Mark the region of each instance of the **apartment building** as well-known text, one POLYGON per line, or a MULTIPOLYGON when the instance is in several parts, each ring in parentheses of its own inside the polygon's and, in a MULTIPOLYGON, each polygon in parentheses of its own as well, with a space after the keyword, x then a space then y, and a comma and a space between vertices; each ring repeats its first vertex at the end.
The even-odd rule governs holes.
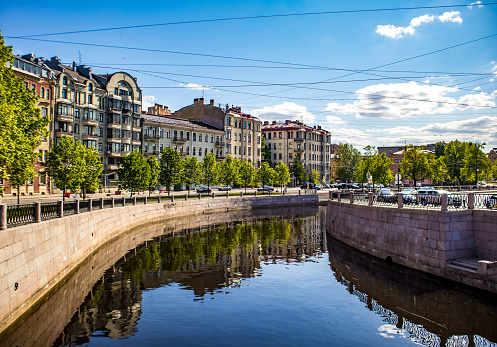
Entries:
POLYGON ((283 123, 277 123, 275 120, 271 123, 265 121, 262 127, 263 135, 266 140, 266 144, 270 146, 271 154, 271 161, 275 166, 280 160, 292 169, 294 164, 294 160, 297 156, 304 167, 305 171, 309 175, 313 169, 318 171, 320 175, 326 182, 330 182, 330 157, 331 133, 318 126, 311 127, 300 122, 287 120, 283 123))
POLYGON ((114 184, 117 177, 115 173, 123 157, 135 149, 141 150, 141 104, 142 94, 135 78, 124 72, 105 75, 93 74, 91 68, 84 65, 78 65, 75 61, 71 66, 63 65, 56 56, 44 62, 53 71, 56 77, 55 96, 55 120, 53 125, 54 143, 63 136, 70 136, 79 141, 88 148, 93 147, 97 149, 104 167, 101 183, 105 186, 114 184))
POLYGON ((256 169, 260 167, 261 159, 262 122, 258 118, 242 112, 240 107, 230 107, 226 105, 225 109, 214 105, 214 101, 212 98, 209 104, 204 104, 204 98, 194 99, 193 105, 186 106, 173 113, 174 118, 194 121, 198 124, 203 124, 222 131, 225 135, 225 141, 223 145, 225 156, 230 155, 235 159, 239 159, 248 161, 252 163, 256 169))
POLYGON ((225 136, 224 131, 193 121, 149 114, 142 114, 143 126, 143 152, 145 156, 154 155, 159 159, 161 151, 165 148, 172 148, 178 151, 183 158, 187 156, 196 156, 200 162, 208 153, 213 153, 219 161, 225 159, 225 136))
MULTIPOLYGON (((21 56, 15 56, 12 67, 14 74, 22 79, 26 89, 32 90, 34 94, 40 96, 37 105, 40 110, 42 116, 49 116, 51 123, 53 119, 54 93, 55 81, 55 76, 45 63, 42 57, 36 58, 34 54, 29 54, 21 56)), ((36 174, 33 181, 27 181, 23 187, 20 187, 20 195, 49 194, 52 190, 50 179, 45 174, 40 173, 43 169, 41 162, 45 160, 48 152, 51 148, 51 139, 49 135, 41 141, 40 145, 34 150, 40 154, 36 161, 34 169, 36 174)), ((4 195, 17 194, 17 189, 13 192, 8 181, 3 182, 0 178, 0 186, 5 188, 4 195)))

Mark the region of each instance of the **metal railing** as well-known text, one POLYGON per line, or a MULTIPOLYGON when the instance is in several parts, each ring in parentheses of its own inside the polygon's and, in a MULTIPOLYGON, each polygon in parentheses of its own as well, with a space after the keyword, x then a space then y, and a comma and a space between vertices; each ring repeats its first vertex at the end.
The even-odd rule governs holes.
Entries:
POLYGON ((40 207, 41 211, 40 213, 41 219, 42 220, 47 220, 56 218, 60 216, 59 209, 59 203, 57 202, 50 202, 48 203, 42 203, 40 207))
POLYGON ((34 222, 34 204, 22 204, 20 205, 12 205, 8 206, 7 211, 7 226, 10 227, 26 224, 34 222))

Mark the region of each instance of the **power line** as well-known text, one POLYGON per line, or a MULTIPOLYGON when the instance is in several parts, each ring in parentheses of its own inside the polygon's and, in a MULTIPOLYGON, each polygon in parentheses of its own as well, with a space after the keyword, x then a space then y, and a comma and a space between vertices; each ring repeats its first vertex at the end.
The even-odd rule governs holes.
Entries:
MULTIPOLYGON (((232 17, 224 18, 206 19, 182 21, 139 25, 115 27, 69 31, 53 33, 36 34, 13 37, 10 38, 23 38, 60 35, 108 31, 127 29, 134 29, 154 27, 179 25, 204 23, 221 22, 243 20, 263 19, 270 18, 300 17, 304 16, 325 15, 341 14, 366 13, 392 11, 418 10, 425 9, 456 8, 465 7, 469 6, 466 4, 458 4, 454 5, 424 6, 408 7, 386 8, 350 10, 327 11, 283 14, 276 14, 253 16, 232 17)), ((479 3, 478 6, 484 6, 497 5, 494 1, 493 3, 479 3)))

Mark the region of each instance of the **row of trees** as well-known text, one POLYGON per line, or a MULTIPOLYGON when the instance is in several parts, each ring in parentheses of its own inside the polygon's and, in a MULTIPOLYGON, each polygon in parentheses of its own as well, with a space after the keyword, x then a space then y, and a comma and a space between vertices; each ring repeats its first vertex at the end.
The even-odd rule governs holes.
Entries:
POLYGON ((197 157, 187 157, 183 159, 177 151, 171 148, 165 148, 162 152, 158 161, 153 155, 145 159, 139 151, 134 151, 125 157, 118 171, 119 182, 122 188, 130 191, 132 196, 134 191, 149 189, 158 186, 171 187, 177 185, 185 185, 189 191, 190 187, 203 184, 208 187, 218 184, 225 186, 233 186, 237 185, 245 187, 258 183, 265 185, 273 184, 282 187, 290 181, 290 173, 287 165, 280 161, 273 170, 267 162, 263 162, 257 171, 249 161, 236 160, 229 156, 223 162, 217 162, 214 154, 210 153, 205 156, 202 161, 198 161, 197 157))
MULTIPOLYGON (((403 158, 399 165, 399 172, 403 179, 408 179, 414 181, 414 186, 419 181, 426 179, 431 179, 435 182, 458 183, 465 182, 469 183, 494 178, 497 174, 497 164, 493 165, 488 157, 482 150, 482 145, 475 143, 455 140, 447 143, 441 141, 435 145, 435 154, 422 147, 411 145, 407 145, 404 151, 403 158)), ((385 153, 379 153, 375 147, 369 146, 364 148, 365 154, 361 155, 358 150, 347 144, 339 144, 336 161, 338 179, 342 181, 364 183, 368 182, 367 173, 371 175, 374 184, 386 184, 394 181, 394 177, 390 168, 392 160, 386 157, 385 153)))

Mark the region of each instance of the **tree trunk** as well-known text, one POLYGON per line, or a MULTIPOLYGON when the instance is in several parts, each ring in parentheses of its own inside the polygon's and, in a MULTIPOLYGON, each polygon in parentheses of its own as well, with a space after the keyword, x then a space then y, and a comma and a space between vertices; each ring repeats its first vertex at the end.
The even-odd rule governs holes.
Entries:
POLYGON ((17 203, 19 206, 20 202, 20 186, 18 186, 17 189, 17 203))
POLYGON ((66 187, 64 185, 63 192, 63 201, 65 201, 65 197, 66 193, 65 195, 66 191, 66 187))

